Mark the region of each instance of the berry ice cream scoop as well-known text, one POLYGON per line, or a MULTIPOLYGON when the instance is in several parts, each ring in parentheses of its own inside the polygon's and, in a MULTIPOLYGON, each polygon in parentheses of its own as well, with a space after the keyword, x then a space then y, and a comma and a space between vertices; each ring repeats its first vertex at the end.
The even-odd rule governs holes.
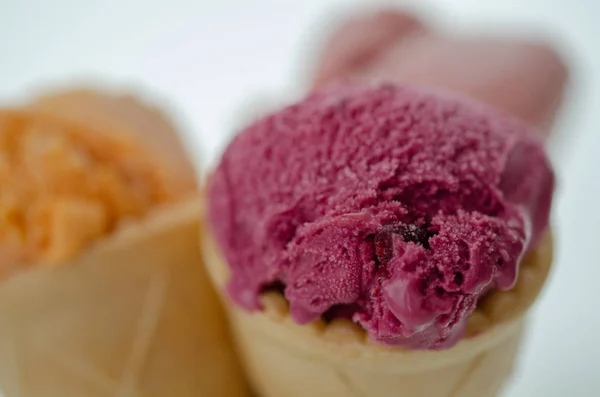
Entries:
POLYGON ((211 180, 209 195, 209 217, 212 229, 233 274, 227 288, 236 303, 249 310, 260 309, 259 294, 269 288, 281 288, 289 302, 292 318, 301 325, 323 316, 326 320, 344 317, 358 323, 378 342, 418 349, 443 349, 453 346, 464 333, 467 318, 487 291, 509 289, 515 284, 522 256, 537 244, 548 223, 554 179, 550 164, 533 131, 523 124, 481 104, 449 94, 387 83, 374 86, 356 84, 336 85, 310 95, 307 99, 262 119, 242 131, 227 148, 211 180))

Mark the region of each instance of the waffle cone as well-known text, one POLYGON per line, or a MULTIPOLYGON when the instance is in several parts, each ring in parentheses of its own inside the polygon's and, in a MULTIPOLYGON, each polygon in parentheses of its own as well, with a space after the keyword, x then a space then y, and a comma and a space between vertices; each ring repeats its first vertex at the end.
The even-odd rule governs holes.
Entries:
MULTIPOLYGON (((236 307, 223 295, 234 327, 235 337, 244 365, 254 387, 262 397, 296 397, 311 396, 346 397, 350 396, 407 397, 496 397, 503 385, 512 373, 524 330, 525 314, 540 291, 548 274, 552 255, 552 240, 548 235, 537 250, 529 255, 522 264, 518 284, 510 292, 498 292, 486 297, 469 319, 468 333, 455 347, 442 351, 414 351, 382 346, 369 341, 361 328, 347 320, 335 320, 327 324, 321 321, 301 326, 294 323, 289 314, 287 302, 279 293, 272 292, 261 295, 262 312, 249 313, 236 307)), ((215 243, 208 233, 204 233, 203 246, 205 261, 212 279, 222 292, 228 277, 228 269, 215 243)))
POLYGON ((0 368, 0 384, 6 397, 57 397, 244 396, 245 392, 242 375, 236 363, 219 303, 202 268, 197 244, 199 208, 197 201, 190 201, 159 211, 146 221, 124 229, 118 234, 92 248, 77 260, 59 267, 29 270, 13 276, 0 286, 0 368))

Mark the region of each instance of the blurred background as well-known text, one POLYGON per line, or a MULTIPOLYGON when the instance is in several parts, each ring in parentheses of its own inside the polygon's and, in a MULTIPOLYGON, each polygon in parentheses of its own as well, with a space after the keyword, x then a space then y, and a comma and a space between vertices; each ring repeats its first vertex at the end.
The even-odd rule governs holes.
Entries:
MULTIPOLYGON (((68 84, 101 84, 121 89, 135 90, 166 106, 179 123, 200 168, 210 167, 235 129, 259 112, 296 98, 305 92, 321 39, 346 15, 375 4, 366 1, 282 0, 102 0, 0 0, 0 102, 14 104, 40 91, 68 84)), ((590 397, 600 395, 599 337, 600 333, 600 300, 596 295, 596 283, 600 278, 600 263, 596 239, 600 234, 600 47, 599 1, 595 0, 421 0, 386 2, 412 10, 441 28, 462 32, 497 33, 510 36, 529 34, 550 38, 569 62, 572 70, 571 84, 550 145, 550 152, 557 169, 559 180, 554 222, 558 241, 555 268, 543 298, 536 306, 519 372, 506 392, 506 397, 557 396, 590 397)))

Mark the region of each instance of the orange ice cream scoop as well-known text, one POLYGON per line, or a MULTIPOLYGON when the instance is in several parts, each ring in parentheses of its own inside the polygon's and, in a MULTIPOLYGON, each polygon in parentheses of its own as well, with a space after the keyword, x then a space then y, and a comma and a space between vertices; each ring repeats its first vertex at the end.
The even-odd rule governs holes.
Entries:
POLYGON ((83 126, 92 133, 120 138, 126 137, 134 141, 136 146, 142 146, 148 150, 161 161, 159 166, 162 173, 167 175, 164 181, 167 190, 176 195, 184 195, 197 190, 197 184, 195 170, 190 161, 190 157, 183 147, 180 134, 164 113, 143 103, 137 98, 133 96, 111 96, 88 90, 70 90, 39 98, 32 106, 39 113, 49 114, 67 121, 83 126))
POLYGON ((183 164, 182 156, 175 162, 177 148, 166 146, 161 153, 156 137, 166 135, 152 130, 170 128, 167 122, 152 123, 152 119, 161 117, 131 98, 117 98, 81 91, 46 97, 27 109, 0 111, 0 250, 0 277, 5 276, 17 267, 34 263, 53 264, 73 257, 92 241, 113 231, 124 221, 142 217, 156 206, 173 201, 195 190, 193 168, 183 164), (147 128, 141 121, 147 119, 151 127, 147 128))

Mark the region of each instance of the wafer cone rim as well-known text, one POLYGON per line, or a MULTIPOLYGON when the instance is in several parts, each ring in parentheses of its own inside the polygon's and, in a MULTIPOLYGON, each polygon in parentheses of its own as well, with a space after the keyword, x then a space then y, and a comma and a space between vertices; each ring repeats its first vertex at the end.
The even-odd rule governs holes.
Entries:
POLYGON ((100 257, 133 244, 140 240, 169 229, 175 229, 190 219, 201 217, 201 201, 196 195, 191 195, 176 202, 158 206, 143 218, 124 223, 115 231, 90 243, 86 249, 69 259, 49 266, 44 263, 38 264, 33 264, 16 269, 8 278, 18 277, 23 273, 34 271, 49 272, 64 266, 76 266, 84 257, 100 257))

